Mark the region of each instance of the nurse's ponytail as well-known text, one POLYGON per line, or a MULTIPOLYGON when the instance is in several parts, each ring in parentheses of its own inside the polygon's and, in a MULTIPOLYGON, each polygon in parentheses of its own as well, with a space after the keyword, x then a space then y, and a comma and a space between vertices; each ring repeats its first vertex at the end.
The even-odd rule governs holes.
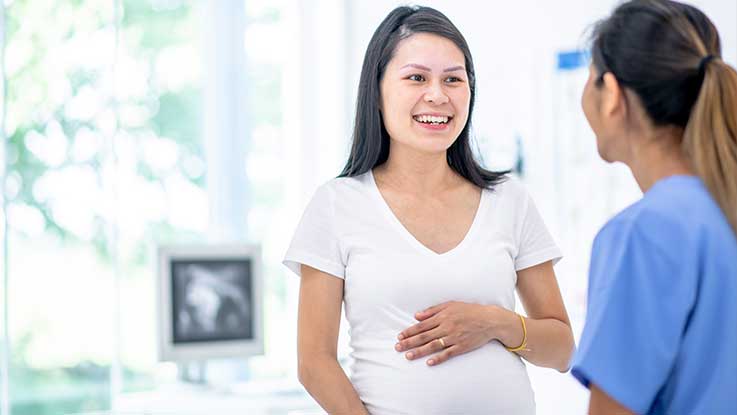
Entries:
POLYGON ((689 157, 696 172, 700 176, 726 216, 736 234, 737 232, 737 71, 719 59, 707 55, 704 60, 704 79, 686 127, 682 144, 683 149, 689 157))
POLYGON ((737 235, 737 71, 722 60, 719 35, 714 25, 704 13, 692 6, 669 0, 632 0, 619 5, 610 17, 596 24, 592 38, 592 61, 599 73, 611 72, 617 79, 619 84, 635 92, 655 125, 682 127, 684 132, 681 147, 695 171, 701 178, 725 215, 733 230, 737 235))

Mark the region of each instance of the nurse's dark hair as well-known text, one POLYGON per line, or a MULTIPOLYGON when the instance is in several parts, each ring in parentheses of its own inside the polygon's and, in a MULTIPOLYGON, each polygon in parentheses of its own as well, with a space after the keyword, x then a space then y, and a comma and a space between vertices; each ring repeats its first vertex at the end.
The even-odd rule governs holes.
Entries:
POLYGON ((418 33, 428 33, 440 36, 453 42, 463 52, 470 91, 470 101, 467 122, 456 140, 447 151, 447 163, 453 170, 477 186, 484 188, 490 188, 506 179, 508 171, 498 172, 486 170, 477 162, 472 151, 470 141, 471 121, 475 98, 475 75, 472 57, 466 41, 461 33, 445 15, 433 8, 416 6, 412 7, 396 7, 381 23, 374 33, 368 45, 364 58, 359 84, 350 155, 339 177, 351 177, 360 175, 386 162, 389 154, 389 135, 384 125, 380 111, 380 84, 387 65, 392 58, 400 41, 418 33))
POLYGON ((638 96, 654 125, 682 127, 684 131, 681 147, 695 171, 701 178, 727 218, 734 232, 737 233, 737 71, 721 59, 720 38, 714 25, 704 13, 692 6, 670 0, 632 0, 619 5, 612 15, 595 26, 592 38, 592 58, 594 67, 600 75, 596 84, 600 85, 604 73, 612 73, 620 85, 632 91, 638 96))

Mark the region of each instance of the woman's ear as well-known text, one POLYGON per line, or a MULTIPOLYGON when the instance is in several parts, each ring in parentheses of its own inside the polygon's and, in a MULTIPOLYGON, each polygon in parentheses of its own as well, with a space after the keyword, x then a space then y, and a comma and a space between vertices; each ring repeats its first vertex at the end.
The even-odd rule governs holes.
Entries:
POLYGON ((627 111, 627 101, 624 91, 616 78, 611 72, 608 72, 603 75, 602 79, 603 81, 601 99, 601 115, 606 118, 622 117, 626 117, 627 111))

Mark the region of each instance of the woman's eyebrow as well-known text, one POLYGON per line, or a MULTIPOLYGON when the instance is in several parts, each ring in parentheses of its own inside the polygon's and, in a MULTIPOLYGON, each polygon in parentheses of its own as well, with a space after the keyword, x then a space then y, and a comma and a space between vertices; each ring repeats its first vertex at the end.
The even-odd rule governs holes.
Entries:
POLYGON ((455 67, 450 67, 445 69, 443 72, 452 72, 460 70, 465 71, 465 67, 463 66, 453 66, 455 67))
POLYGON ((431 72, 431 69, 428 67, 422 65, 411 63, 407 64, 400 68, 400 70, 410 67, 425 71, 430 72, 431 72))
MULTIPOLYGON (((414 68, 428 72, 432 72, 432 70, 428 67, 423 65, 411 63, 410 63, 400 68, 400 70, 410 67, 414 68)), ((455 66, 444 69, 443 72, 452 72, 460 70, 464 70, 465 72, 465 68, 466 67, 458 65, 460 66, 455 66)))

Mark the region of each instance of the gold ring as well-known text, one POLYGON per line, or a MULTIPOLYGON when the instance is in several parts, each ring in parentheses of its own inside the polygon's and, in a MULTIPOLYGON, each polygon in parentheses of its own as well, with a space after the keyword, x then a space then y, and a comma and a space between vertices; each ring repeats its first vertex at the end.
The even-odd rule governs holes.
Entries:
POLYGON ((447 347, 443 339, 444 338, 438 338, 439 341, 442 347, 445 348, 447 347))

